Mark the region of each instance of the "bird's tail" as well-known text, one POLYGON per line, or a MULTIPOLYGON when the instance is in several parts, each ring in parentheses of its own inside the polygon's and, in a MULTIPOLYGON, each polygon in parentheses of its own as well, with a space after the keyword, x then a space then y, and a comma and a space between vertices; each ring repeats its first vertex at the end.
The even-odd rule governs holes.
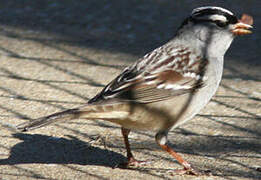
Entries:
POLYGON ((80 118, 91 119, 101 119, 111 121, 109 120, 116 119, 123 119, 127 117, 129 113, 129 111, 128 106, 124 106, 119 104, 117 105, 88 105, 90 104, 83 106, 78 108, 66 110, 61 112, 55 113, 48 116, 43 117, 26 122, 19 125, 16 128, 21 131, 25 131, 32 130, 38 128, 60 121, 66 121, 80 118))
POLYGON ((28 122, 23 123, 18 125, 16 128, 21 131, 26 131, 42 127, 58 121, 65 121, 74 119, 79 118, 79 117, 81 113, 80 109, 76 108, 77 109, 71 109, 64 111, 52 114, 48 116, 47 116, 32 120, 28 122))

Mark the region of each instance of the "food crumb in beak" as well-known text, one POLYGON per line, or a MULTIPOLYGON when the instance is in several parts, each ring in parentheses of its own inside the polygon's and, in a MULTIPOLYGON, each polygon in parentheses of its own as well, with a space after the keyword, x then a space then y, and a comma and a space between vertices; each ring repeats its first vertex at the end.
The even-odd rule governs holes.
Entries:
POLYGON ((254 28, 252 27, 253 21, 253 17, 249 15, 245 14, 243 14, 241 18, 242 19, 239 19, 237 23, 233 26, 232 33, 235 35, 243 35, 250 34, 253 32, 250 29, 254 28))
POLYGON ((245 14, 244 13, 239 21, 240 22, 250 25, 253 25, 253 17, 249 15, 245 14))

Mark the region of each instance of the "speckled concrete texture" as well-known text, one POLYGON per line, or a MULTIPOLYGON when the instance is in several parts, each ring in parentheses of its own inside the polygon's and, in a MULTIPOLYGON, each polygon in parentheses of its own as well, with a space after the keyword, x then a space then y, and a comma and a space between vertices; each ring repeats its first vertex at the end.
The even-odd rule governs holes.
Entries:
POLYGON ((261 70, 261 10, 261 0, 202 1, 145 0, 90 0, 86 1, 62 0, 9 0, 0 2, 0 159, 0 179, 46 179, 50 180, 59 179, 69 180, 74 179, 196 179, 261 179, 261 70), (119 73, 126 66, 130 64, 146 53, 163 44, 173 37, 175 31, 182 21, 193 8, 204 5, 217 5, 230 9, 238 15, 247 13, 253 16, 255 29, 252 35, 237 38, 233 43, 225 58, 225 68, 222 83, 216 95, 208 105, 197 117, 180 127, 170 132, 169 139, 173 148, 196 167, 201 170, 211 170, 212 176, 193 177, 188 175, 178 176, 172 176, 172 170, 182 168, 169 155, 161 151, 154 141, 154 134, 150 132, 133 132, 130 136, 130 140, 133 151, 138 160, 151 160, 151 163, 143 167, 128 169, 112 168, 125 159, 125 151, 119 126, 101 121, 74 120, 38 129, 28 133, 19 133, 14 130, 14 126, 23 122, 52 113, 82 105, 99 91, 119 73))

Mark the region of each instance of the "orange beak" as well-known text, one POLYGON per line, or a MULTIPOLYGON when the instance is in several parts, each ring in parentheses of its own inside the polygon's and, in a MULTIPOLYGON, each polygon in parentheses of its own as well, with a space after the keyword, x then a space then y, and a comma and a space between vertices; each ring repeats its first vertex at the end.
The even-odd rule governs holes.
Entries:
POLYGON ((235 24, 232 30, 232 33, 235 35, 243 35, 252 33, 252 31, 248 29, 252 29, 253 19, 252 17, 246 14, 243 14, 241 18, 238 23, 235 24))

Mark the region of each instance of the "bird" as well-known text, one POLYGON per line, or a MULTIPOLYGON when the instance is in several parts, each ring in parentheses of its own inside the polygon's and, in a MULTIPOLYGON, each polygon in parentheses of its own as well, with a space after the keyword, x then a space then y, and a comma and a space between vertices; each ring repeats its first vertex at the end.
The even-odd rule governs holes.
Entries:
POLYGON ((240 20, 230 11, 222 7, 208 6, 194 8, 191 13, 178 28, 173 38, 163 45, 148 53, 126 68, 113 80, 107 85, 95 96, 88 101, 85 105, 75 108, 56 113, 19 124, 16 128, 21 131, 28 131, 60 121, 68 121, 73 119, 102 120, 111 122, 120 125, 123 138, 127 153, 127 162, 123 163, 125 167, 137 166, 141 161, 136 160, 131 150, 128 137, 131 130, 155 132, 155 141, 163 150, 167 152, 183 166, 182 173, 187 174, 198 175, 199 173, 170 146, 167 136, 169 131, 177 127, 191 119, 204 108, 218 89, 222 77, 224 56, 236 36, 241 35, 250 34, 253 27, 253 17, 244 13, 240 20))

